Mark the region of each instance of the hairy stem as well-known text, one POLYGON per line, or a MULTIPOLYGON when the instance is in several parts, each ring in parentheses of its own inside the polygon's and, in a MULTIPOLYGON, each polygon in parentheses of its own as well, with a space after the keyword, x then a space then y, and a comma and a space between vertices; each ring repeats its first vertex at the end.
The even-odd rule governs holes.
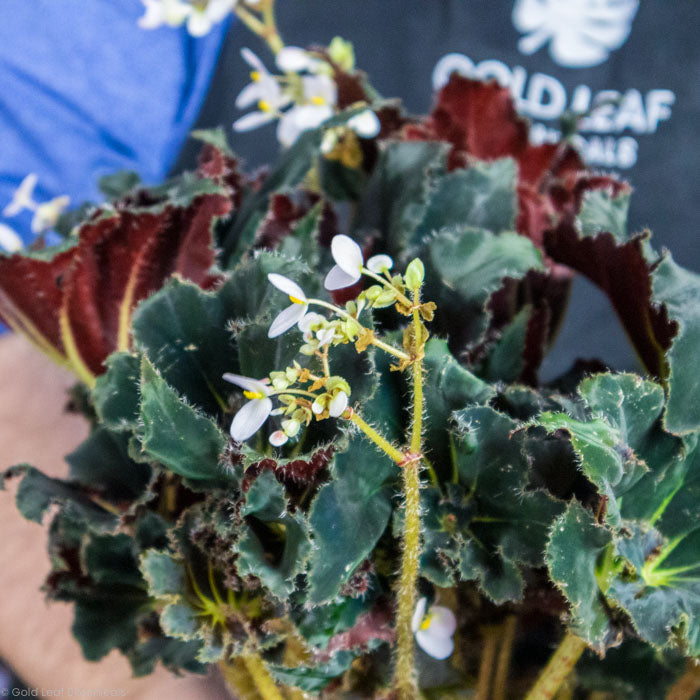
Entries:
POLYGON ((491 626, 482 628, 483 640, 483 645, 476 690, 475 700, 488 700, 493 672, 493 667, 498 644, 499 632, 497 627, 491 626))
POLYGON ((505 700, 512 648, 517 624, 517 619, 514 615, 510 615, 505 621, 502 627, 501 645, 498 655, 494 681, 493 696, 493 700, 505 700))
MULTIPOLYGON (((422 348, 422 328, 417 308, 413 311, 414 334, 413 393, 413 422, 410 445, 411 459, 406 461, 403 466, 403 483, 405 502, 404 529, 403 533, 401 571, 398 590, 397 635, 396 687, 400 699, 418 697, 414 667, 414 641, 412 627, 412 620, 415 604, 421 544, 420 539, 420 486, 419 469, 422 444, 423 386, 423 375, 421 358, 422 348)), ((414 303, 417 307, 419 299, 419 289, 414 291, 414 303)))
POLYGON ((414 669, 414 643, 411 623, 415 606, 416 588, 419 566, 420 544, 420 507, 419 484, 419 460, 407 462, 403 468, 403 483, 405 502, 405 519, 403 536, 401 570, 398 590, 397 635, 396 689, 400 700, 418 697, 414 669))
POLYGON ((404 463, 406 455, 394 446, 366 422, 356 413, 352 409, 348 409, 344 415, 348 419, 360 428, 365 435, 394 461, 398 464, 404 463))
POLYGON ((277 53, 285 46, 279 35, 274 18, 273 0, 270 0, 263 13, 263 22, 239 2, 234 6, 234 12, 250 30, 265 40, 273 53, 277 53))
POLYGON ((284 697, 276 685, 272 677, 264 665, 259 655, 255 653, 241 655, 244 664, 253 681, 260 696, 265 700, 284 700, 284 697))
POLYGON ((549 700, 554 697, 558 689, 573 669, 586 647, 586 643, 578 637, 568 632, 546 666, 541 673, 536 682, 527 695, 525 700, 549 700))

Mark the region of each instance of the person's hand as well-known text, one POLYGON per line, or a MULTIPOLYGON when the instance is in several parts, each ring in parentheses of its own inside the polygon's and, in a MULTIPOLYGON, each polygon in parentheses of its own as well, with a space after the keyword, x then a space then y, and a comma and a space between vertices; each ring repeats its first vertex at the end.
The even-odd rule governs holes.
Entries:
MULTIPOLYGON (((48 690, 64 690, 62 696, 69 696, 69 688, 83 690, 82 697, 96 697, 96 690, 117 690, 121 696, 135 700, 223 700, 229 697, 220 679, 215 674, 207 678, 192 675, 178 678, 160 666, 151 676, 133 679, 128 661, 115 650, 99 663, 90 663, 83 658, 78 644, 71 634, 72 606, 60 603, 47 603, 40 589, 49 569, 46 528, 27 521, 19 514, 14 502, 15 485, 11 482, 7 491, 0 491, 0 592, 0 655, 30 687, 48 690)), ((9 335, 0 339, 0 385, 3 389, 0 404, 0 469, 26 461, 52 476, 64 476, 68 468, 62 459, 87 435, 87 425, 81 417, 65 413, 66 391, 73 380, 35 350, 22 338, 9 335)))

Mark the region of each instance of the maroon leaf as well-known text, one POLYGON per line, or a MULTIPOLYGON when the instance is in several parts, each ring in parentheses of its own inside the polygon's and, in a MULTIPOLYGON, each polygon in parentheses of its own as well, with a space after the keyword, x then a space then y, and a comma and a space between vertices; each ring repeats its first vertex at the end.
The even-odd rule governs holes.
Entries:
POLYGON ((607 294, 640 358, 649 372, 656 377, 664 377, 666 372, 664 355, 677 331, 677 324, 669 318, 665 308, 655 305, 652 296, 652 275, 655 265, 647 260, 644 254, 644 243, 650 237, 648 233, 639 234, 625 242, 618 242, 611 233, 604 232, 593 236, 580 237, 569 219, 545 234, 545 244, 548 254, 556 261, 566 265, 584 275, 607 294))
POLYGON ((11 327, 23 333, 38 347, 57 361, 70 367, 88 384, 92 384, 96 375, 104 371, 104 359, 116 349, 128 349, 131 314, 137 303, 161 287, 171 275, 177 274, 204 287, 210 287, 217 279, 209 273, 215 260, 215 252, 212 246, 212 225, 215 219, 228 214, 232 205, 227 196, 216 194, 199 195, 186 207, 167 206, 157 213, 120 210, 115 215, 84 224, 79 231, 77 245, 48 261, 17 255, 0 258, 0 317, 11 327))

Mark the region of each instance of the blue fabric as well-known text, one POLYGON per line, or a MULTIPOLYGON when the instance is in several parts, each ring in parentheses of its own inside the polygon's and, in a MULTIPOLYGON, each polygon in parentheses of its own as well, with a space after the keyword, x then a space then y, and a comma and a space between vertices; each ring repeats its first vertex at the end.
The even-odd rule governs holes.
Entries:
MULTIPOLYGON (((35 199, 42 201, 66 193, 74 204, 100 198, 95 182, 101 175, 124 169, 136 170, 145 182, 159 182, 172 166, 206 95, 228 24, 217 25, 208 36, 198 39, 190 37, 184 28, 143 30, 136 24, 144 9, 140 0, 0 0, 0 209, 6 204, 25 175, 33 171, 39 178, 35 199)), ((31 214, 27 212, 5 222, 29 241, 31 214)))

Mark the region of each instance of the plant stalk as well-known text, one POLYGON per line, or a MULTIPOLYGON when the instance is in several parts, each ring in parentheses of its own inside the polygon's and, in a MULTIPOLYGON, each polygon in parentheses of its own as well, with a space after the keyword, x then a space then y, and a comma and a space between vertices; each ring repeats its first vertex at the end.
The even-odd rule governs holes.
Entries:
MULTIPOLYGON (((404 462, 402 470, 405 506, 401 569, 398 591, 397 632, 397 660, 395 672, 398 696, 400 700, 418 697, 418 692, 414 667, 414 640, 412 626, 412 619, 416 602, 416 588, 418 576, 421 545, 420 540, 420 486, 419 469, 422 444, 423 386, 423 375, 421 358, 422 350, 422 337, 419 313, 416 307, 413 312, 414 334, 413 389, 413 422, 410 445, 410 452, 414 458, 404 462)), ((419 291, 417 288, 414 292, 414 305, 418 305, 419 291)))
POLYGON ((498 654, 493 691, 493 700, 505 700, 512 648, 517 624, 517 619, 514 615, 510 615, 506 619, 502 627, 501 646, 498 654))
POLYGON ((578 637, 568 632, 524 700, 549 700, 553 698, 564 681, 573 669, 586 647, 586 643, 578 637))
POLYGON ((482 627, 483 640, 482 657, 481 655, 475 700, 488 700, 493 672, 494 662, 498 645, 498 628, 492 626, 482 627))
POLYGON ((272 677, 269 673, 258 653, 248 653, 241 656, 244 665, 255 685, 257 691, 264 700, 284 700, 284 697, 276 685, 272 677))
POLYGON ((403 463, 406 459, 406 455, 395 447, 375 430, 356 413, 351 408, 344 416, 360 428, 365 435, 394 461, 398 464, 403 463), (349 411, 350 415, 346 415, 349 411))

